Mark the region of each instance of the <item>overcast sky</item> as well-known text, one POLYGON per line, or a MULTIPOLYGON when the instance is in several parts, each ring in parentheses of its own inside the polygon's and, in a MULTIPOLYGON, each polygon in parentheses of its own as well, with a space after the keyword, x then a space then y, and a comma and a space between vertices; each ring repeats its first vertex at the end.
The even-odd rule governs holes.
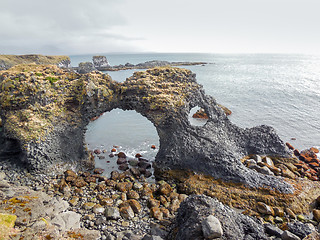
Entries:
POLYGON ((0 54, 87 54, 117 52, 199 52, 222 53, 299 53, 320 54, 320 0, 163 0, 159 1, 147 0, 57 0, 53 1, 39 0, 0 0, 0 54))

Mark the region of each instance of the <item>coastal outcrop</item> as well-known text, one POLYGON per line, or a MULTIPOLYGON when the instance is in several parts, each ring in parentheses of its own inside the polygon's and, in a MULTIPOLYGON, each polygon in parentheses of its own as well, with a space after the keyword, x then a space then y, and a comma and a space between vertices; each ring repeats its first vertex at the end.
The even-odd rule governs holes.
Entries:
POLYGON ((47 56, 41 55, 31 54, 29 55, 0 55, 0 70, 5 70, 19 64, 32 64, 30 63, 39 64, 53 64, 58 66, 62 68, 70 68, 71 66, 70 58, 67 56, 47 56))
POLYGON ((54 66, 32 65, 20 65, 2 73, 0 78, 2 91, 0 95, 1 115, 3 122, 3 134, 6 140, 6 147, 10 146, 9 142, 14 141, 21 148, 20 159, 33 169, 46 169, 49 163, 54 163, 61 160, 76 163, 85 158, 86 154, 83 142, 85 127, 93 117, 98 116, 102 113, 117 108, 128 110, 135 110, 151 121, 155 126, 158 132, 160 140, 160 148, 156 158, 156 163, 159 169, 178 169, 191 170, 204 173, 219 179, 245 184, 252 187, 268 186, 283 192, 292 192, 290 185, 273 177, 260 174, 247 168, 241 163, 240 159, 249 154, 259 154, 285 156, 289 156, 288 149, 271 127, 261 126, 248 129, 241 129, 230 122, 226 115, 211 96, 206 95, 201 85, 196 82, 195 74, 188 70, 168 67, 151 69, 143 72, 137 72, 123 83, 114 82, 109 76, 98 72, 93 72, 81 75, 54 66), (188 113, 195 105, 203 108, 209 118, 207 123, 202 127, 191 126, 188 119, 188 113))
POLYGON ((93 56, 93 59, 92 59, 94 67, 98 69, 99 68, 105 68, 110 67, 110 65, 106 57, 104 56, 93 56))

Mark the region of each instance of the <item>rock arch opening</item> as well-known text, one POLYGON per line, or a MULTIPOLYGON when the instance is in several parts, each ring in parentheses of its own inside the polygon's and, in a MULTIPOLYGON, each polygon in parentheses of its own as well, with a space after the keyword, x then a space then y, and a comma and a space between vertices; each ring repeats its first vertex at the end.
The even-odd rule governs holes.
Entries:
POLYGON ((153 124, 145 117, 133 110, 129 110, 125 111, 117 108, 105 113, 95 120, 89 123, 85 135, 85 140, 86 146, 89 152, 95 158, 95 167, 104 169, 104 175, 108 177, 113 170, 121 171, 129 170, 135 174, 141 173, 139 177, 143 176, 149 178, 153 172, 151 167, 159 148, 159 139, 157 131, 153 124), (124 158, 122 153, 126 156, 124 158))
POLYGON ((206 124, 208 120, 208 116, 204 109, 203 109, 198 106, 196 106, 191 109, 188 116, 189 121, 192 126, 196 126, 200 127, 205 125, 206 124))

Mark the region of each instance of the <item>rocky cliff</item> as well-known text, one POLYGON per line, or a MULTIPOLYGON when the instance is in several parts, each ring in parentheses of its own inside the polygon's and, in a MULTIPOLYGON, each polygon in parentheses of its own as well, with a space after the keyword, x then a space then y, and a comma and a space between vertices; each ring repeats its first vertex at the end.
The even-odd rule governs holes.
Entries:
POLYGON ((33 55, 0 55, 0 70, 3 70, 11 68, 13 66, 20 64, 28 64, 32 63, 39 64, 53 64, 63 68, 67 68, 71 67, 70 63, 71 65, 70 58, 67 56, 53 56, 33 55))

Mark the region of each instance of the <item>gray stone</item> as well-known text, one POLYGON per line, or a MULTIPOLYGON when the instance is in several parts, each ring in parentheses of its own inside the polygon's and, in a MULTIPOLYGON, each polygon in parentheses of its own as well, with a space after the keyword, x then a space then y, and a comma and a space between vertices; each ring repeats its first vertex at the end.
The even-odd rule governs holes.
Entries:
POLYGON ((215 217, 212 215, 210 215, 204 219, 201 223, 203 234, 206 239, 213 239, 221 237, 223 234, 223 232, 220 221, 215 217))
POLYGON ((281 237, 282 233, 283 235, 283 230, 282 230, 274 225, 267 223, 268 224, 264 224, 265 230, 265 232, 273 236, 280 237, 281 237))
POLYGON ((205 218, 212 214, 219 219, 222 224, 223 236, 219 239, 226 240, 241 240, 254 239, 265 240, 268 238, 265 234, 263 225, 248 216, 235 212, 234 210, 224 205, 217 200, 203 195, 192 195, 182 202, 178 211, 176 222, 176 226, 178 230, 176 236, 170 236, 177 240, 189 240, 204 239, 201 223, 205 218))
POLYGON ((77 69, 78 73, 82 74, 89 73, 96 70, 96 69, 92 63, 90 62, 81 62, 80 64, 79 62, 78 71, 77 69))
POLYGON ((292 222, 287 224, 288 228, 289 231, 298 236, 301 238, 305 238, 306 236, 310 234, 314 231, 314 227, 309 225, 310 224, 305 224, 299 221, 295 221, 297 222, 292 222))
POLYGON ((259 172, 263 174, 270 175, 274 175, 274 173, 266 166, 262 166, 264 167, 261 167, 259 172))
POLYGON ((284 240, 301 240, 299 239, 301 238, 287 230, 286 231, 285 230, 281 236, 281 239, 284 240))
POLYGON ((65 223, 65 229, 68 230, 80 228, 80 223, 81 215, 72 211, 68 211, 60 214, 60 215, 62 219, 65 223))
POLYGON ((152 222, 151 221, 150 228, 150 232, 152 236, 158 236, 164 239, 166 239, 166 238, 168 234, 168 232, 161 227, 162 226, 156 223, 152 222))
POLYGON ((47 223, 46 222, 42 220, 40 220, 36 221, 36 222, 32 224, 31 228, 32 228, 36 231, 40 231, 45 229, 47 227, 47 223))
POLYGON ((245 161, 245 165, 248 167, 253 166, 251 165, 255 165, 258 163, 253 159, 248 159, 245 161))
POLYGON ((106 218, 109 219, 111 219, 116 220, 120 218, 120 215, 119 208, 115 207, 106 207, 105 209, 105 213, 104 213, 106 218))

